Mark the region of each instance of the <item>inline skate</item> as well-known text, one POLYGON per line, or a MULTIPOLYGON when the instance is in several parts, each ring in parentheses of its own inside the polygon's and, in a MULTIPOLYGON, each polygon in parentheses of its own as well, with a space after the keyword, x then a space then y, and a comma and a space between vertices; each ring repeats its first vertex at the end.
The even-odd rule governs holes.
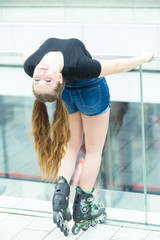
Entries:
POLYGON ((87 230, 90 226, 94 227, 97 223, 103 223, 107 219, 107 215, 105 211, 105 207, 102 203, 94 204, 93 203, 94 199, 93 195, 94 187, 91 193, 83 191, 80 187, 77 187, 76 189, 76 193, 74 202, 73 207, 73 219, 75 223, 73 227, 72 228, 72 233, 75 235, 79 233, 80 229, 85 230, 83 231, 87 230))
POLYGON ((63 232, 65 236, 68 236, 69 232, 68 223, 71 219, 72 218, 71 215, 69 208, 69 200, 70 190, 70 186, 67 181, 64 177, 60 177, 56 180, 55 185, 55 189, 52 201, 53 205, 53 220, 56 225, 57 223, 57 227, 63 232))

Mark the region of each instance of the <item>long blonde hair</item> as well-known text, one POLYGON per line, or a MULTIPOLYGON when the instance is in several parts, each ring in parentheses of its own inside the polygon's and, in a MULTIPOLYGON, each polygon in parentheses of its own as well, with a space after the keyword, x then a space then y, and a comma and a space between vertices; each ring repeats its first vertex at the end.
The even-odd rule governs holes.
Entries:
POLYGON ((38 154, 38 162, 42 172, 43 176, 48 178, 55 179, 57 175, 60 166, 61 160, 64 156, 66 151, 68 141, 70 140, 71 134, 69 126, 69 120, 68 109, 64 101, 60 97, 60 96, 64 88, 64 86, 57 85, 59 86, 55 92, 57 93, 53 95, 44 95, 36 93, 33 88, 33 91, 37 99, 34 102, 32 114, 32 134, 34 138, 34 143, 35 149, 38 154), (46 105, 44 102, 51 102, 53 101, 56 100, 56 108, 53 116, 53 120, 50 126, 49 118, 46 105))

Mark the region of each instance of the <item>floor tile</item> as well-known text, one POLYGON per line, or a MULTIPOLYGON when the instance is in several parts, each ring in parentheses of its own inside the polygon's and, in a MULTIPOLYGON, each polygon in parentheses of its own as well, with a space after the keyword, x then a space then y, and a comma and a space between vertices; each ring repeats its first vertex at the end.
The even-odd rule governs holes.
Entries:
MULTIPOLYGON (((55 228, 46 238, 43 239, 46 240, 54 240, 52 239, 59 240, 66 240, 66 238, 62 232, 61 232, 59 228, 55 228)), ((78 239, 79 236, 81 236, 82 232, 78 233, 80 234, 74 235, 72 234, 71 229, 74 223, 73 224, 73 220, 69 222, 69 227, 70 231, 68 237, 67 235, 67 240, 73 240, 78 239)))
POLYGON ((145 240, 160 240, 160 232, 152 231, 147 237, 145 240))
POLYGON ((113 240, 142 240, 146 239, 147 235, 151 232, 148 230, 139 229, 129 228, 123 227, 113 236, 114 237, 110 239, 113 240))
POLYGON ((56 229, 56 224, 54 224, 52 218, 47 218, 37 217, 31 224, 27 225, 27 227, 25 228, 29 229, 42 230, 43 228, 43 231, 52 231, 55 227, 56 229))
POLYGON ((88 239, 97 240, 110 240, 112 236, 116 234, 119 230, 121 227, 110 226, 101 224, 99 224, 94 227, 90 227, 86 232, 82 232, 84 233, 77 239, 84 240, 90 240, 88 239))
POLYGON ((7 219, 0 223, 0 239, 3 240, 9 240, 13 237, 25 227, 28 223, 25 221, 8 220, 8 217, 7 219))
POLYGON ((46 231, 33 230, 27 229, 23 229, 22 231, 17 234, 15 234, 17 235, 10 240, 40 240, 44 239, 44 237, 49 233, 46 231))
POLYGON ((53 214, 54 213, 51 213, 36 211, 31 210, 31 212, 29 209, 25 210, 24 208, 24 210, 20 209, 14 209, 16 208, 11 209, 5 208, 0 208, 0 212, 12 214, 23 215, 33 216, 34 218, 34 216, 37 217, 47 217, 51 218, 53 214))
POLYGON ((134 222, 144 223, 145 219, 145 215, 143 211, 128 210, 124 209, 112 208, 106 208, 106 212, 107 212, 108 219, 125 221, 134 222))
POLYGON ((39 217, 37 217, 24 215, 14 214, 10 214, 8 218, 7 217, 6 221, 10 220, 9 221, 23 222, 27 224, 27 225, 31 223, 39 217))
POLYGON ((1 196, 0 197, 0 207, 14 207, 14 206, 22 201, 22 198, 11 197, 1 196))
POLYGON ((17 208, 25 209, 30 210, 37 211, 52 212, 52 206, 51 201, 47 201, 37 200, 24 199, 24 201, 16 205, 17 208))
POLYGON ((1 222, 6 219, 6 218, 10 216, 10 214, 5 213, 1 213, 0 211, 0 222, 1 222))
MULTIPOLYGON (((157 213, 153 212, 148 212, 148 222, 152 224, 159 225, 160 225, 160 216, 159 211, 157 208, 157 213)), ((157 199, 157 203, 159 200, 160 199, 157 199)), ((155 204, 156 206, 156 203, 155 204)))

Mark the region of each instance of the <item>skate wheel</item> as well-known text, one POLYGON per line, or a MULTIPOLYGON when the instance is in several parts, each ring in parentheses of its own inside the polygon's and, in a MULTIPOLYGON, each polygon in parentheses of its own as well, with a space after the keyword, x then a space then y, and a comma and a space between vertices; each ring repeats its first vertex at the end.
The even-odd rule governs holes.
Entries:
POLYGON ((81 230, 85 231, 90 227, 88 226, 86 226, 81 228, 83 229, 81 230))
POLYGON ((90 225, 93 227, 97 225, 96 224, 98 223, 94 222, 90 225))
POLYGON ((90 224, 89 222, 86 222, 82 228, 83 231, 85 231, 89 228, 90 224))
POLYGON ((102 219, 99 220, 100 223, 104 223, 106 221, 107 217, 107 215, 105 211, 102 216, 102 219))
POLYGON ((57 221, 57 213, 55 211, 53 214, 53 221, 56 225, 57 221))
POLYGON ((63 224, 60 226, 61 233, 62 232, 64 232, 65 228, 63 224))
POLYGON ((67 236, 69 235, 69 229, 65 228, 64 231, 64 235, 67 236))
POLYGON ((75 235, 79 233, 80 229, 76 223, 72 228, 72 233, 75 235))
POLYGON ((61 227, 61 223, 60 219, 57 223, 57 227, 60 228, 61 227))

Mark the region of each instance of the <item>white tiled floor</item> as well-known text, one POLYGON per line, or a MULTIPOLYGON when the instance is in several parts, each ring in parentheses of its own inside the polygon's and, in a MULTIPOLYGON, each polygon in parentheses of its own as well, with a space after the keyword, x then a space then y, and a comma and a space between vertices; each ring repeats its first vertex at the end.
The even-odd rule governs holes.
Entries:
MULTIPOLYGON (((52 220, 52 217, 44 217, 32 216, 12 214, 8 214, 0 213, 0 220, 1 218, 0 227, 0 239, 3 240, 23 240, 21 239, 28 240, 54 240, 52 239, 61 240, 65 239, 76 240, 74 239, 87 240, 91 239, 94 240, 126 240, 130 239, 130 240, 134 239, 139 240, 160 240, 160 232, 141 229, 124 227, 108 225, 100 224, 93 228, 91 226, 86 232, 80 231, 79 235, 74 235, 70 232, 69 236, 66 238, 55 225, 52 220)), ((72 227, 73 221, 70 225, 70 229, 72 227)))
POLYGON ((0 206, 7 207, 12 207, 21 202, 22 200, 23 202, 23 199, 14 197, 9 197, 9 198, 5 196, 0 196, 0 206))
POLYGON ((44 239, 45 235, 46 237, 48 233, 47 231, 34 230, 24 229, 22 231, 15 235, 17 236, 14 237, 10 239, 15 240, 20 240, 24 239, 25 240, 29 240, 33 239, 36 240, 40 240, 44 239))
POLYGON ((1 213, 0 211, 0 222, 1 222, 6 218, 10 215, 6 213, 1 213))
MULTIPOLYGON (((11 203, 11 208, 6 208, 1 205, 0 212, 0 240, 55 240, 60 240, 67 239, 74 240, 78 239, 83 240, 129 240, 160 240, 160 231, 153 231, 148 228, 145 229, 141 226, 135 225, 131 227, 124 227, 123 224, 111 225, 111 223, 103 224, 99 224, 93 228, 91 227, 86 231, 84 232, 81 230, 78 235, 73 235, 70 230, 70 233, 67 238, 64 236, 53 222, 52 218, 52 214, 42 215, 40 205, 43 209, 46 209, 47 204, 50 205, 49 202, 38 201, 26 200, 20 199, 16 199, 10 198, 8 202, 5 206, 9 206, 9 203, 11 203), (23 206, 23 210, 20 209, 15 211, 14 207, 18 208, 23 206), (29 206, 33 209, 29 212, 29 206), (37 212, 38 209, 41 212, 37 212)), ((70 229, 71 229, 74 224, 72 220, 69 224, 70 229)), ((0 202, 2 202, 0 196, 0 202)))
POLYGON ((154 231, 150 232, 150 233, 146 239, 147 240, 160 240, 160 232, 152 232, 154 231))
POLYGON ((91 228, 87 230, 87 231, 83 233, 81 237, 77 239, 84 240, 94 239, 97 240, 110 240, 112 237, 113 236, 119 231, 121 227, 105 225, 101 224, 98 224, 95 228, 91 228))
POLYGON ((149 235, 150 231, 148 230, 138 229, 126 228, 122 228, 113 236, 114 237, 110 239, 115 240, 136 240, 134 239, 138 240, 147 239, 145 238, 149 235))
POLYGON ((16 207, 19 208, 31 210, 38 211, 51 212, 52 210, 52 205, 50 201, 35 200, 25 199, 25 200, 17 204, 16 207))
POLYGON ((47 231, 51 232, 55 227, 56 229, 56 225, 53 222, 51 218, 37 217, 25 228, 32 230, 32 229, 37 230, 41 230, 41 232, 43 228, 43 231, 47 231))
MULTIPOLYGON (((5 220, 0 223, 0 239, 3 240, 9 240, 13 238, 15 236, 21 231, 25 228, 28 223, 25 218, 27 217, 20 217, 19 215, 20 219, 19 221, 17 217, 15 214, 16 219, 10 219, 10 217, 6 218, 5 220)), ((31 219, 30 220, 31 222, 31 219)))

